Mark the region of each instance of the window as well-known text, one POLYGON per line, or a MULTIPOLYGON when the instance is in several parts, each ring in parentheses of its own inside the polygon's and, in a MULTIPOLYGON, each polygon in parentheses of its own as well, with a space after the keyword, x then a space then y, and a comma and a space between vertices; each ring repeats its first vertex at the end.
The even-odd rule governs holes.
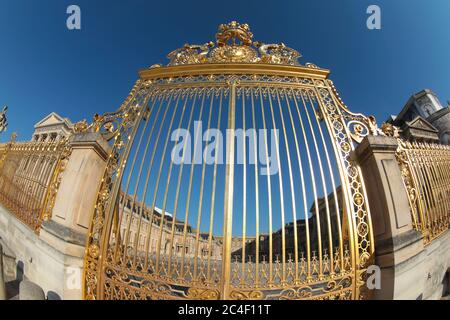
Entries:
POLYGON ((446 145, 450 145, 450 133, 448 132, 447 132, 443 134, 441 140, 442 143, 446 145))
POLYGON ((433 105, 427 104, 423 106, 423 110, 425 117, 429 117, 430 116, 434 113, 434 110, 432 106, 433 105))

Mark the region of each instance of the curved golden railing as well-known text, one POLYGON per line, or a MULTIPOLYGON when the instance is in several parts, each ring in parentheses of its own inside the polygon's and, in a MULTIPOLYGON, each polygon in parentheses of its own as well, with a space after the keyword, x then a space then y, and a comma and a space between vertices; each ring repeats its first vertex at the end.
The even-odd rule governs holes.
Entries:
POLYGON ((449 229, 450 220, 450 147, 443 145, 415 142, 410 142, 399 139, 399 147, 397 151, 397 157, 402 173, 405 186, 409 196, 410 205, 414 227, 423 234, 425 244, 429 243, 449 229))
POLYGON ((6 144, 2 152, 0 162, 0 203, 10 210, 16 217, 37 233, 39 232, 42 222, 50 218, 52 213, 53 208, 60 181, 60 176, 64 169, 65 163, 71 152, 70 146, 66 140, 55 142, 15 142, 13 138, 13 141, 6 144))
POLYGON ((366 134, 379 134, 374 119, 350 112, 340 99, 331 81, 327 79, 329 71, 310 64, 301 67, 296 61, 300 53, 283 45, 265 45, 258 43, 259 53, 249 45, 251 37, 247 26, 234 23, 220 27, 215 50, 210 43, 200 46, 186 46, 169 54, 171 64, 165 68, 157 65, 142 72, 131 93, 117 112, 94 117, 94 123, 84 129, 104 132, 111 139, 112 149, 99 190, 86 248, 84 295, 86 299, 359 299, 367 295, 364 289, 365 270, 372 260, 374 245, 368 203, 360 168, 350 157, 352 151, 366 134), (232 38, 242 43, 226 44, 232 38))

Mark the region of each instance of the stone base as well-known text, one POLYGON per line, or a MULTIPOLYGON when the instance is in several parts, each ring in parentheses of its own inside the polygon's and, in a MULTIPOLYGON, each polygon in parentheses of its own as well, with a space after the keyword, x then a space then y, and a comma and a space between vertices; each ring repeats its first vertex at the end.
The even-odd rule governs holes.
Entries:
MULTIPOLYGON (((58 237, 56 231, 52 230, 52 234, 44 228, 42 228, 39 236, 8 212, 9 211, 0 205, 0 236, 2 240, 14 255, 16 259, 16 266, 19 273, 23 272, 25 278, 39 285, 44 291, 47 297, 52 297, 52 299, 82 299, 82 277, 84 249, 84 245, 72 243, 65 241, 63 237, 58 237)), ((76 235, 74 239, 80 239, 76 235)), ((68 237, 72 234, 68 232, 68 237)))
POLYGON ((450 231, 447 232, 427 246, 421 249, 423 241, 420 236, 415 238, 412 234, 394 242, 393 246, 388 250, 384 247, 382 242, 378 244, 377 249, 376 264, 380 266, 381 270, 381 290, 375 290, 374 298, 381 300, 440 300, 445 293, 446 272, 450 272, 450 231), (394 265, 392 261, 396 261, 394 265))
POLYGON ((446 284, 443 282, 449 279, 445 277, 446 273, 450 273, 450 231, 448 231, 437 239, 436 239, 424 249, 425 255, 424 265, 425 273, 424 278, 425 278, 424 282, 423 299, 440 299, 445 294, 446 284))
POLYGON ((15 255, 7 245, 5 241, 0 237, 0 244, 2 245, 3 251, 3 263, 5 282, 8 282, 16 279, 17 276, 16 259, 15 255))

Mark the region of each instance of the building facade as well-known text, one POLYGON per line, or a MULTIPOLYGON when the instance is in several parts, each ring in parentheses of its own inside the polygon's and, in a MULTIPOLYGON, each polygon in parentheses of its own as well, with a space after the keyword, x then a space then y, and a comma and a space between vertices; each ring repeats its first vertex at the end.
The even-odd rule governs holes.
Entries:
MULTIPOLYGON (((132 195, 125 195, 122 193, 120 199, 118 208, 120 213, 120 230, 117 234, 116 240, 120 241, 122 247, 127 246, 131 248, 137 247, 137 253, 140 257, 144 257, 147 251, 154 253, 159 252, 160 255, 167 257, 171 254, 174 257, 180 257, 193 258, 195 254, 197 242, 200 256, 207 258, 208 256, 215 260, 221 260, 222 250, 222 238, 212 236, 210 240, 208 233, 199 232, 197 241, 197 230, 182 221, 173 218, 172 214, 168 212, 164 212, 164 219, 162 219, 163 210, 159 208, 155 207, 152 213, 149 206, 135 200, 132 195), (211 255, 208 254, 211 249, 211 255), (211 239, 211 246, 209 242, 211 239)), ((133 249, 129 255, 133 255, 133 249)))
POLYGON ((32 141, 37 142, 48 142, 59 141, 70 136, 70 135, 74 133, 74 125, 69 118, 62 117, 56 113, 52 112, 34 125, 35 130, 32 136, 32 141))

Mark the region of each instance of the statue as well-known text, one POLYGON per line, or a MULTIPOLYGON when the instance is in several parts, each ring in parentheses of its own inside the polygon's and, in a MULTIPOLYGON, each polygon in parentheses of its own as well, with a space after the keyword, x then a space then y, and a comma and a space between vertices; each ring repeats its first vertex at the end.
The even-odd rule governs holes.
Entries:
POLYGON ((284 43, 276 44, 264 44, 257 42, 256 45, 259 49, 260 54, 262 63, 282 64, 291 65, 298 65, 298 59, 302 56, 299 52, 291 48, 287 47, 284 43))
POLYGON ((8 107, 6 106, 4 106, 2 111, 0 113, 0 133, 6 131, 8 125, 6 116, 6 112, 8 109, 8 107))
POLYGON ((210 48, 214 45, 211 41, 207 43, 202 45, 194 45, 186 44, 181 48, 173 51, 169 53, 167 57, 171 60, 169 64, 173 66, 183 64, 189 64, 204 63, 209 52, 209 48, 210 48))

